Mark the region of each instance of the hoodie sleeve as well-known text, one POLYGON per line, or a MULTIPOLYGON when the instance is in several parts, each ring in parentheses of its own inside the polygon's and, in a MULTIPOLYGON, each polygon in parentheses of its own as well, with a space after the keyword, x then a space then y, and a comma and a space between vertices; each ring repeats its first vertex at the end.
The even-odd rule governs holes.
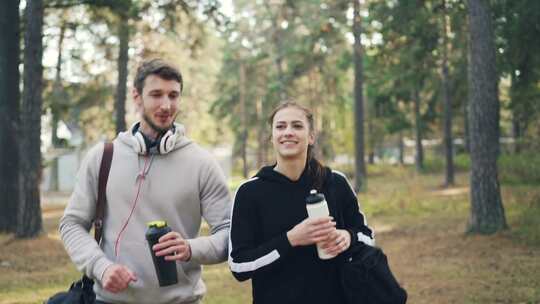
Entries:
POLYGON ((100 280, 106 268, 114 263, 105 257, 104 253, 95 240, 89 233, 96 210, 98 174, 104 145, 100 144, 91 149, 83 161, 77 175, 74 189, 60 222, 59 227, 60 236, 64 244, 65 249, 77 268, 91 278, 100 280))
POLYGON ((244 183, 238 190, 235 196, 231 219, 231 226, 228 263, 232 273, 237 280, 242 281, 249 279, 257 272, 262 272, 282 260, 292 249, 292 247, 285 232, 263 243, 258 242, 257 234, 258 220, 256 207, 256 203, 250 194, 250 190, 244 183))
POLYGON ((202 216, 210 227, 210 236, 203 236, 188 240, 192 253, 192 261, 202 264, 214 264, 222 262, 227 259, 227 251, 230 222, 230 213, 231 199, 224 175, 216 161, 210 157, 206 163, 205 169, 201 175, 199 197, 200 195, 202 216))
POLYGON ((335 180, 335 186, 342 204, 343 204, 343 212, 345 228, 348 230, 351 235, 351 243, 357 242, 361 242, 371 246, 375 246, 374 232, 368 225, 364 214, 359 210, 359 203, 355 194, 347 179, 343 173, 337 171, 333 171, 335 180))

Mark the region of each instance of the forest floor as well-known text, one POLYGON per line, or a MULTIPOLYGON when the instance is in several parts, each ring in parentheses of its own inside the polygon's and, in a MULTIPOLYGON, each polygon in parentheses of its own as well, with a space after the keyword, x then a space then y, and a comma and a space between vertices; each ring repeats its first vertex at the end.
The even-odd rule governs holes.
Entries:
MULTIPOLYGON (((540 188, 536 185, 503 185, 502 192, 509 229, 491 236, 469 235, 464 234, 469 214, 467 178, 466 173, 458 173, 456 186, 446 189, 439 186, 444 178, 441 174, 416 174, 411 168, 387 167, 371 171, 367 192, 359 194, 361 205, 370 225, 375 230, 377 243, 386 253, 395 276, 409 293, 409 303, 540 303, 540 219, 540 188)), ((14 240, 10 235, 0 234, 0 304, 15 303, 41 303, 49 296, 68 287, 69 283, 80 276, 67 256, 59 239, 56 227, 63 210, 63 202, 44 205, 43 212, 45 234, 35 239, 27 240, 14 240)), ((205 267, 203 273, 208 289, 204 304, 234 304, 251 303, 251 288, 249 282, 237 283, 231 275, 226 264, 205 267)))

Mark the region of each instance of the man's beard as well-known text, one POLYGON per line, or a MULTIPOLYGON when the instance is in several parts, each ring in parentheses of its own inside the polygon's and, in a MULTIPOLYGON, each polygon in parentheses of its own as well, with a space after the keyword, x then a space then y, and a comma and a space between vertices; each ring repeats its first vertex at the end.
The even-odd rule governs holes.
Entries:
POLYGON ((142 117, 142 118, 151 128, 159 134, 163 134, 172 128, 178 114, 176 114, 172 120, 171 124, 167 127, 163 128, 156 125, 144 111, 142 117))

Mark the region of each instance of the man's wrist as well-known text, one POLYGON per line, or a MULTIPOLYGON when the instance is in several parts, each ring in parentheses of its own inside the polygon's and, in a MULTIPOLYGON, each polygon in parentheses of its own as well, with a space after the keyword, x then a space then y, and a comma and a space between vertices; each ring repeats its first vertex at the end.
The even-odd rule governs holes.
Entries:
POLYGON ((187 246, 187 253, 186 262, 191 260, 192 256, 191 246, 189 242, 186 242, 187 246))

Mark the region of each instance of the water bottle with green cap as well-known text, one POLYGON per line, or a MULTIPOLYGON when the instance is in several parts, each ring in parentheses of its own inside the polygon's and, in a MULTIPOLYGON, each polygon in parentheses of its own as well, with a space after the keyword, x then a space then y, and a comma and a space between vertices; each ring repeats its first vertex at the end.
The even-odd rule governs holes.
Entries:
POLYGON ((167 225, 166 221, 154 221, 147 223, 148 228, 145 235, 148 242, 156 273, 160 287, 172 285, 178 282, 176 265, 176 261, 169 261, 165 260, 165 256, 156 256, 154 251, 152 249, 153 246, 159 242, 159 238, 166 234, 166 233, 171 232, 171 228, 167 225))

